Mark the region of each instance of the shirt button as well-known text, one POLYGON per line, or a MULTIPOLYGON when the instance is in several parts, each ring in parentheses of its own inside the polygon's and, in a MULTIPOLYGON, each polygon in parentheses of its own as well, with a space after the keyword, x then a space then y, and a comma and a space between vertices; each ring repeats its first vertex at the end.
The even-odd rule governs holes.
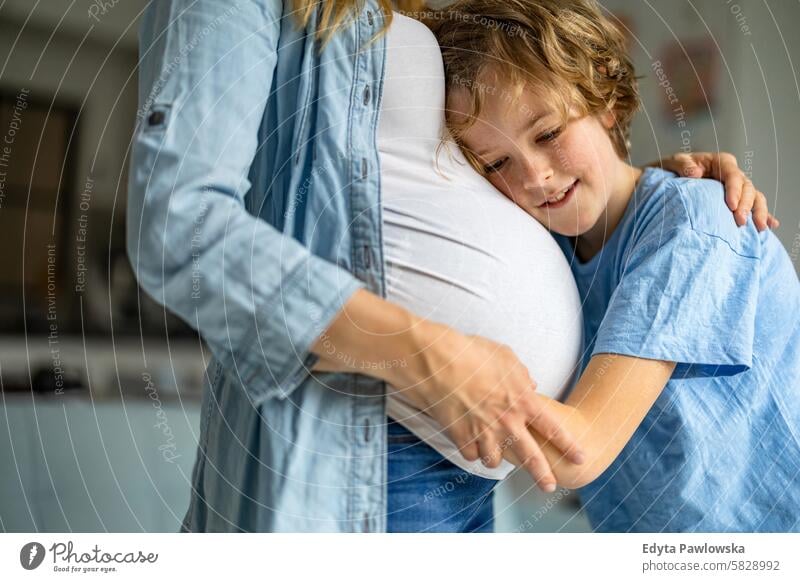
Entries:
POLYGON ((361 161, 361 177, 362 179, 366 179, 368 174, 368 163, 366 158, 362 158, 361 161))
POLYGON ((364 438, 365 442, 369 442, 371 438, 372 434, 371 433, 371 424, 369 418, 365 418, 364 429, 364 438))
POLYGON ((364 90, 363 97, 363 101, 364 105, 368 105, 370 101, 371 95, 371 90, 369 85, 367 85, 364 90))
POLYGON ((370 26, 372 26, 374 22, 373 17, 372 11, 370 10, 371 11, 367 11, 367 19, 370 26))
POLYGON ((152 127, 158 126, 164 123, 165 115, 163 111, 153 111, 148 118, 148 125, 152 127))

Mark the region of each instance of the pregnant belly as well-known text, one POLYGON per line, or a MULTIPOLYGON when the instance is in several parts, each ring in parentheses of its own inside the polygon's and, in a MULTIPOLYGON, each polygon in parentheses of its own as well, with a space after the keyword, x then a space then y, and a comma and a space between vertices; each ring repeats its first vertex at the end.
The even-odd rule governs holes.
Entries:
POLYGON ((383 224, 387 299, 403 306, 420 316, 452 327, 466 334, 476 334, 509 346, 527 367, 541 394, 558 399, 571 383, 581 355, 582 341, 581 306, 576 286, 564 256, 546 229, 501 194, 469 167, 445 163, 446 178, 429 165, 421 164, 416 172, 409 171, 408 160, 396 166, 385 155, 382 160, 383 224))

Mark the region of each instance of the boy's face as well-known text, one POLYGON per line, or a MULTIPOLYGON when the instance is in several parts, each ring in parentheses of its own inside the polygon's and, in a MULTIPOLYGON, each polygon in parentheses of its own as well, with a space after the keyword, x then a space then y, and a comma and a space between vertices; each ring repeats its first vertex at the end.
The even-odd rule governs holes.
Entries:
MULTIPOLYGON (((563 127, 559 112, 533 91, 524 90, 518 99, 513 98, 511 90, 501 85, 495 90, 487 91, 479 118, 462 137, 463 144, 475 154, 490 182, 505 195, 553 232, 569 236, 581 236, 604 220, 607 205, 621 185, 620 164, 624 165, 615 150, 607 130, 614 118, 602 119, 595 116, 574 117, 563 127)), ((454 121, 468 115, 470 103, 466 89, 455 89, 448 93, 448 114, 454 121)))

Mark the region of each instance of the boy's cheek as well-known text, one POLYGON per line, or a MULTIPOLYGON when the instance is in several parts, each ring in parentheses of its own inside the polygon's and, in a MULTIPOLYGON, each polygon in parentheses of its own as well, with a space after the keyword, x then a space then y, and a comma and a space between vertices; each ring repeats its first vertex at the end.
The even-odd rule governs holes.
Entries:
POLYGON ((505 196, 522 208, 526 208, 530 203, 530 196, 523 188, 519 187, 519 182, 514 175, 501 177, 496 174, 488 174, 488 179, 491 184, 505 196))
POLYGON ((521 201, 515 193, 508 180, 499 179, 495 174, 490 174, 486 177, 492 186, 516 204, 522 206, 521 201))
POLYGON ((531 194, 523 193, 515 195, 505 195, 509 198, 519 207, 527 213, 541 222, 543 218, 540 211, 536 206, 535 202, 531 194))

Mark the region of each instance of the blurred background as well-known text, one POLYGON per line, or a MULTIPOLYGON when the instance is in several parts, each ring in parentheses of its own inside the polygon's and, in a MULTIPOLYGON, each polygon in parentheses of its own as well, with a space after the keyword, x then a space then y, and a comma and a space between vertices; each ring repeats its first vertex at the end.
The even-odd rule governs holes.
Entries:
MULTIPOLYGON (((191 472, 198 437, 200 389, 208 354, 192 330, 137 290, 124 248, 127 169, 130 139, 137 117, 137 25, 147 0, 5 0, 0 3, 0 228, 3 242, 0 281, 0 532, 177 531, 188 504, 191 472)), ((800 63, 800 39, 790 31, 800 19, 800 2, 784 0, 605 0, 601 2, 627 32, 642 87, 644 107, 633 127, 633 163, 642 164, 679 151, 730 151, 769 200, 771 211, 783 222, 777 233, 798 269, 800 265, 800 86, 794 63, 800 63)), ((538 494, 524 475, 515 475, 499 486, 495 504, 498 531, 588 531, 575 493, 538 494)))

